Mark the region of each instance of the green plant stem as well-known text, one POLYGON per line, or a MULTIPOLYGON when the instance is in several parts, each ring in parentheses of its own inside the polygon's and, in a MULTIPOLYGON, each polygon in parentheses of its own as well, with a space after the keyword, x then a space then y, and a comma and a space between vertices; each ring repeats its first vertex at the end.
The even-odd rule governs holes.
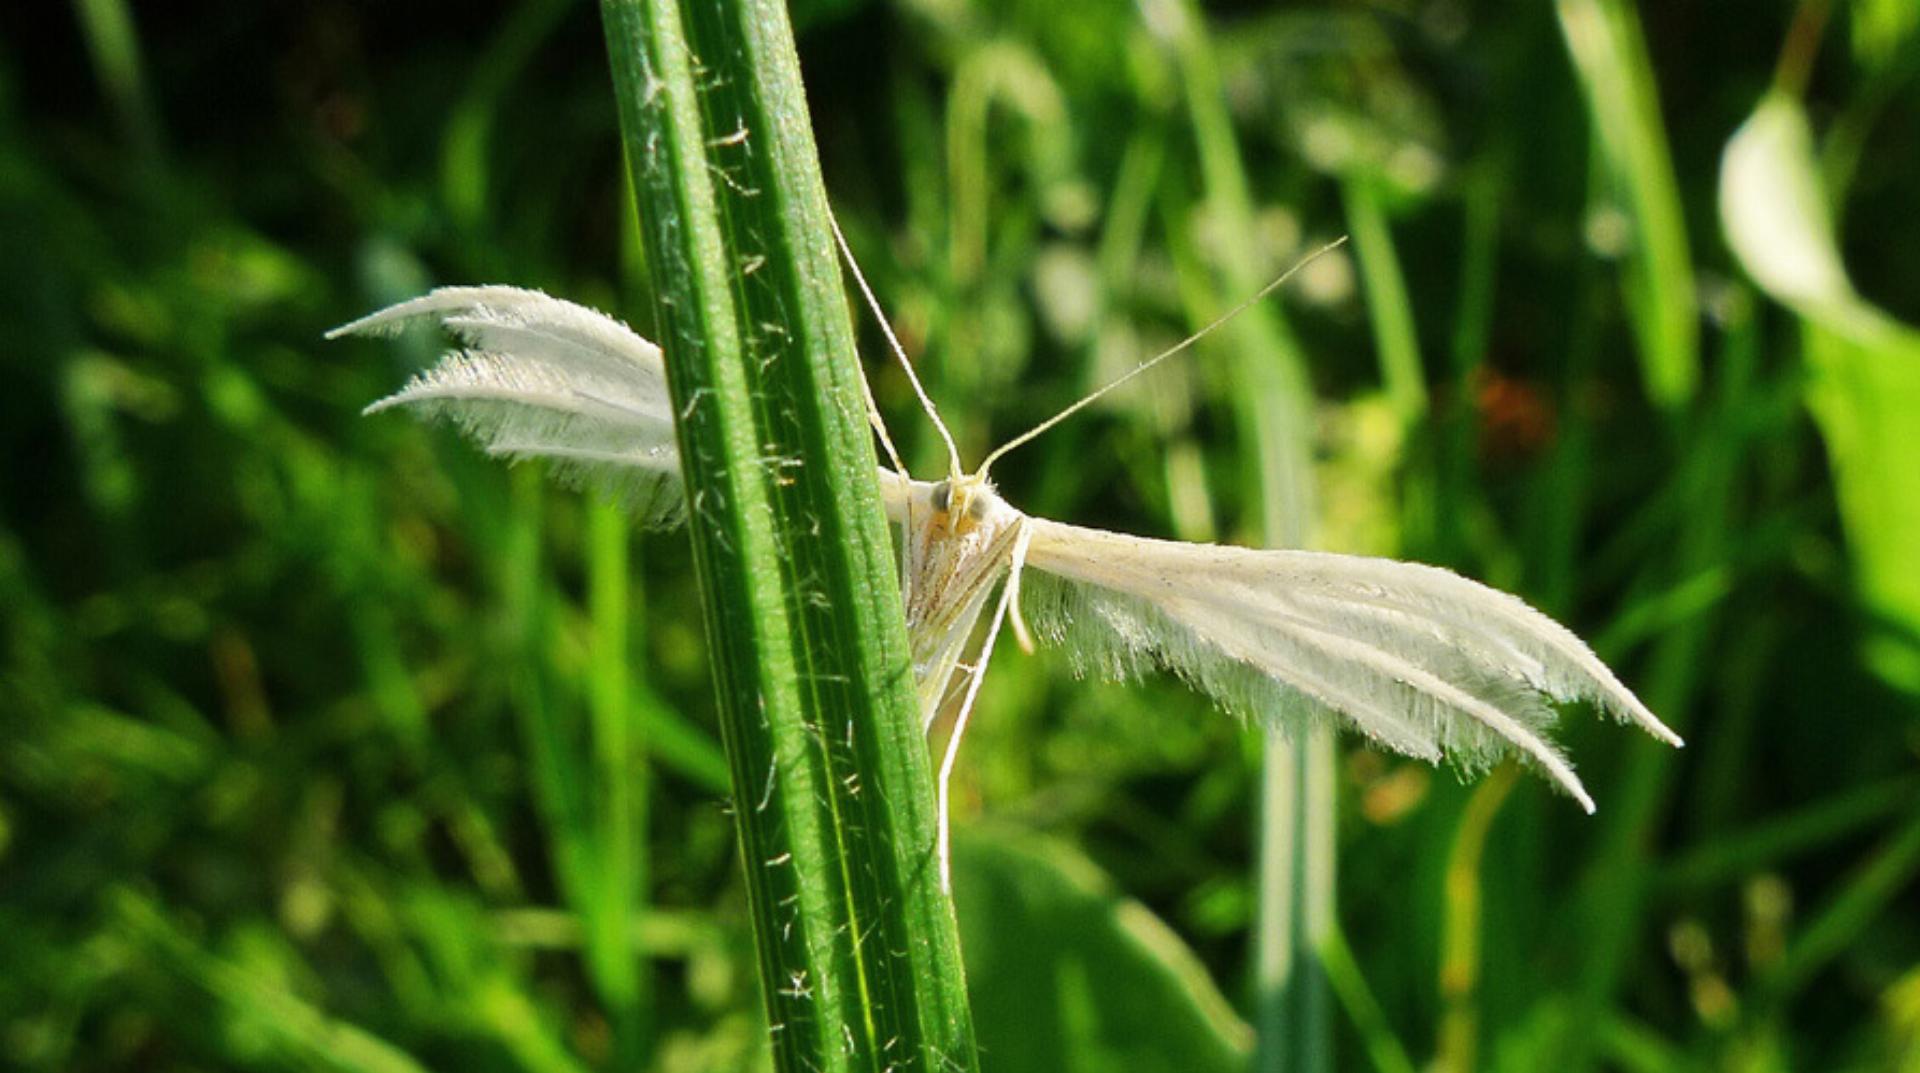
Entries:
POLYGON ((1490 829, 1518 779, 1519 767, 1510 763, 1501 766, 1474 790, 1461 817, 1445 872, 1445 924, 1441 939, 1442 948, 1439 989, 1443 1005, 1435 1069, 1463 1073, 1476 1069, 1480 1018, 1478 995, 1482 954, 1482 898, 1481 868, 1490 829))
POLYGON ((595 981, 615 1027, 615 1045, 622 1065, 639 1065, 645 1052, 650 996, 634 952, 631 923, 645 906, 646 874, 643 836, 648 775, 635 745, 628 664, 630 572, 628 562, 629 521, 618 503, 594 502, 588 508, 589 572, 589 609, 593 627, 589 707, 592 714, 598 875, 586 948, 595 981))
POLYGON ((1393 1030, 1389 1020, 1361 971, 1343 931, 1336 922, 1323 936, 1318 952, 1329 983, 1360 1037, 1374 1069, 1381 1073, 1415 1073, 1416 1067, 1393 1030))
MULTIPOLYGON (((1673 753, 1644 738, 1633 743, 1618 787, 1609 796, 1601 849, 1582 879, 1584 963, 1570 1049, 1561 1056, 1569 1069, 1591 1068, 1604 1016, 1632 955, 1632 939, 1647 913, 1654 886, 1652 851, 1656 824, 1671 795, 1677 766, 1673 753)), ((1686 430, 1687 454, 1702 457, 1702 465, 1689 473, 1689 511, 1683 516, 1667 571, 1670 577, 1685 577, 1725 560, 1729 535, 1740 530, 1734 493, 1747 446, 1740 439, 1713 435, 1715 412, 1728 421, 1747 396, 1760 347, 1759 326, 1749 307, 1727 324, 1714 410, 1699 416, 1686 430)), ((1642 697, 1676 731, 1686 733, 1704 669, 1701 657, 1719 626, 1719 616, 1709 609, 1666 631, 1654 650, 1642 697)))
POLYGON ((859 373, 785 7, 773 0, 602 0, 628 169, 635 189, 674 404, 693 544, 733 791, 733 808, 776 1067, 783 1070, 966 1070, 977 1063, 950 901, 940 890, 934 861, 931 775, 917 717, 902 612, 857 380, 859 373))
MULTIPOLYGON (((1328 730, 1277 712, 1273 726, 1298 725, 1298 733, 1267 732, 1263 756, 1259 903, 1256 936, 1256 1071, 1310 1073, 1332 1067, 1331 1002, 1318 950, 1334 919, 1333 744, 1328 730)), ((1224 330, 1235 346, 1240 420, 1255 447, 1253 467, 1263 543, 1276 547, 1304 547, 1313 515, 1308 380, 1295 342, 1276 304, 1253 306, 1224 330)), ((1197 5, 1185 0, 1167 18, 1195 133, 1209 210, 1223 242, 1219 251, 1226 286, 1235 294, 1252 294, 1266 282, 1251 236, 1257 233, 1245 166, 1227 113, 1221 76, 1197 5)))

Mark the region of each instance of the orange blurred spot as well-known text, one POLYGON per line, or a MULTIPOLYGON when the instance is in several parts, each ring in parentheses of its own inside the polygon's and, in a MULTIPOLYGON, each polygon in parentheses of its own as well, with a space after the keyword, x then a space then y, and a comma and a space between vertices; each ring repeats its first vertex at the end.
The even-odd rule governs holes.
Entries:
POLYGON ((1481 451, 1489 458, 1502 459, 1535 455, 1551 443, 1556 433, 1557 421, 1554 403, 1529 382, 1505 376, 1496 371, 1483 368, 1474 373, 1473 400, 1479 415, 1481 451))

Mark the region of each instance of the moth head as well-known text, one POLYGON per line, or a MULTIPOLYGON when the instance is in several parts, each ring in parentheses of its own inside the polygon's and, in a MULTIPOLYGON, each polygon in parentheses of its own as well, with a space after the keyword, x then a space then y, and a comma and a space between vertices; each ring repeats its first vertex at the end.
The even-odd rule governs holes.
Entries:
POLYGON ((932 507, 953 528, 962 529, 986 520, 996 498, 991 485, 983 475, 956 475, 933 485, 929 495, 932 507))

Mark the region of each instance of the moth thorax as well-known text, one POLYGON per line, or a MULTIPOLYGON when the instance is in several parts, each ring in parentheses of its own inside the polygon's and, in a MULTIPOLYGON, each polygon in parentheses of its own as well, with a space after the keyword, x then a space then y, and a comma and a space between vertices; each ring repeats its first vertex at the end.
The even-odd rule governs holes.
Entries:
POLYGON ((917 519, 908 552, 907 610, 916 674, 923 688, 932 690, 935 700, 952 671, 959 653, 987 602, 992 588, 1006 574, 1023 515, 1003 501, 983 478, 965 477, 926 486, 926 512, 917 519))

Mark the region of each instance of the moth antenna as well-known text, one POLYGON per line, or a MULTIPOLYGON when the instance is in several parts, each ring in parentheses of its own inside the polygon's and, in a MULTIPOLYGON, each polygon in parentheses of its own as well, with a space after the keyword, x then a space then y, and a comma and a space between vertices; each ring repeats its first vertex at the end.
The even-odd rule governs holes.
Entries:
MULTIPOLYGON (((925 389, 858 265, 833 213, 829 210, 828 219, 839 249, 848 266, 868 307, 876 319, 893 353, 907 377, 923 409, 936 428, 950 455, 950 476, 958 477, 963 471, 956 443, 925 389)), ((869 387, 867 394, 870 416, 878 426, 879 416, 869 387)), ((898 465, 898 456, 889 443, 888 448, 900 472, 905 475, 905 468, 898 465)))
POLYGON ((1343 235, 1307 255, 1257 292, 1168 349, 1094 391, 992 451, 979 468, 977 476, 984 478, 990 466, 1010 451, 1029 442, 1106 395, 1163 362, 1183 352, 1277 290, 1296 274, 1321 257, 1346 243, 1348 237, 1343 235))

